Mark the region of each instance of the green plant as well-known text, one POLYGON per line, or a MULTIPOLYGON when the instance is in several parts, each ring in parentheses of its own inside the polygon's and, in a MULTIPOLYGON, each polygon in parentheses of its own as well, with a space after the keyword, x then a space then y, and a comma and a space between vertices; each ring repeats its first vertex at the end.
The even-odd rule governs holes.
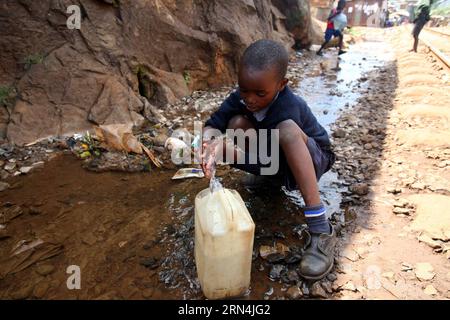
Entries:
POLYGON ((31 66, 35 64, 39 64, 43 62, 44 58, 44 57, 42 54, 38 53, 34 54, 33 54, 26 57, 24 61, 25 65, 25 69, 28 70, 31 66))
POLYGON ((8 86, 0 86, 0 106, 9 106, 14 93, 14 89, 8 86))
POLYGON ((183 73, 183 77, 185 82, 187 86, 189 85, 191 80, 191 76, 189 72, 190 71, 184 71, 183 73))
POLYGON ((82 158, 87 158, 91 156, 98 157, 101 155, 101 150, 99 141, 95 140, 88 131, 80 140, 81 142, 81 149, 79 152, 79 156, 82 158))

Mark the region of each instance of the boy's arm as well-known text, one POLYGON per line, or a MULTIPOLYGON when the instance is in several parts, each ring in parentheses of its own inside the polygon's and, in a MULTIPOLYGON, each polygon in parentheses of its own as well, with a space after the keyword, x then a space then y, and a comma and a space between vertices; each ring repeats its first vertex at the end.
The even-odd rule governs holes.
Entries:
POLYGON ((228 123, 232 117, 238 114, 242 114, 242 107, 240 107, 239 102, 240 96, 237 90, 230 94, 221 105, 219 109, 211 115, 211 117, 206 121, 205 125, 205 129, 208 127, 220 130, 221 132, 225 132, 227 127, 228 123))

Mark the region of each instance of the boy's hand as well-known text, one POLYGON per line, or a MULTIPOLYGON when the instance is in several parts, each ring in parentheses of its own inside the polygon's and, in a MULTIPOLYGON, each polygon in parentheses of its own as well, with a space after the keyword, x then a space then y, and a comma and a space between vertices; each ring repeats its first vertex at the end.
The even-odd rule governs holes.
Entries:
POLYGON ((220 139, 217 139, 213 140, 208 140, 203 142, 202 144, 201 165, 204 173, 207 178, 211 178, 213 172, 215 168, 218 143, 220 139))

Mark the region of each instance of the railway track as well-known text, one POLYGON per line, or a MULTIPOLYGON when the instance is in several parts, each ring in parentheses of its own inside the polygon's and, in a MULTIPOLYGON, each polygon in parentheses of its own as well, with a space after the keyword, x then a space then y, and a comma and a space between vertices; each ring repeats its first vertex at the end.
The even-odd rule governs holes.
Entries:
POLYGON ((420 41, 429 49, 431 53, 435 56, 447 66, 447 68, 450 68, 450 58, 449 53, 450 33, 442 31, 429 28, 424 28, 423 32, 419 36, 420 41))

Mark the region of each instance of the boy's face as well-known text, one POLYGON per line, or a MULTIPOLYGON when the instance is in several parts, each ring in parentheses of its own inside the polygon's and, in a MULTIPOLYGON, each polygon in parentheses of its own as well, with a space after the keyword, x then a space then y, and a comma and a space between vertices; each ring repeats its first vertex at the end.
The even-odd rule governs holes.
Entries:
POLYGON ((241 97, 244 101, 249 111, 256 112, 263 109, 269 105, 278 92, 284 89, 288 81, 287 79, 279 80, 279 76, 274 68, 266 70, 255 70, 247 68, 239 68, 238 83, 241 97))

